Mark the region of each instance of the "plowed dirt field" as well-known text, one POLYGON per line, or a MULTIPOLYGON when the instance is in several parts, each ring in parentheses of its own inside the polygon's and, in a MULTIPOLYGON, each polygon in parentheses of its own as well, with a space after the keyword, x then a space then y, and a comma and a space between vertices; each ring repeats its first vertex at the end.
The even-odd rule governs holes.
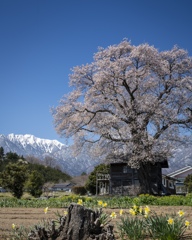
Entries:
MULTIPOLYGON (((55 219, 57 218, 55 214, 57 211, 61 214, 63 214, 66 209, 62 208, 49 208, 47 214, 44 213, 44 208, 0 208, 0 240, 8 239, 10 238, 4 236, 7 235, 9 231, 12 231, 12 226, 13 222, 17 227, 19 227, 21 223, 23 226, 28 227, 33 226, 34 224, 38 224, 41 221, 51 219, 55 219)), ((154 211, 158 214, 171 214, 175 212, 176 214, 180 209, 184 210, 185 214, 185 219, 191 222, 192 222, 192 207, 188 207, 186 206, 182 207, 174 206, 164 206, 166 207, 158 206, 150 206, 151 211, 154 211)), ((115 222, 120 220, 119 215, 119 210, 121 209, 105 209, 103 210, 109 214, 113 212, 117 213, 117 218, 112 220, 112 222, 115 226, 115 222)), ((191 228, 186 230, 186 234, 187 238, 185 239, 192 239, 192 225, 191 228)), ((125 214, 126 213, 130 212, 129 211, 128 209, 124 209, 125 214)), ((116 239, 118 239, 117 235, 116 234, 116 239)))

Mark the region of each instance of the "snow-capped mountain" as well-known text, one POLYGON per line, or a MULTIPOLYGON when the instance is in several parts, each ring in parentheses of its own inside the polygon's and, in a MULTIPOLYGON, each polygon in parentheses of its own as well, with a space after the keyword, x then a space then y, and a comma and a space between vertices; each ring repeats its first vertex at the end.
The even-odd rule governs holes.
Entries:
MULTIPOLYGON (((65 170, 71 175, 79 175, 83 172, 87 172, 87 173, 91 172, 94 168, 94 166, 99 165, 100 161, 96 161, 92 159, 84 152, 80 155, 76 157, 74 157, 70 148, 70 147, 56 140, 51 140, 38 138, 32 135, 27 134, 25 135, 19 135, 9 134, 8 136, 0 135, 0 147, 3 147, 5 153, 10 151, 15 152, 19 155, 25 156, 30 155, 38 158, 43 160, 45 156, 49 156, 54 158, 59 166, 61 166, 61 170, 65 170)), ((175 171, 188 165, 192 165, 192 146, 190 147, 181 147, 174 151, 172 157, 168 160, 169 164, 169 169, 163 169, 163 173, 167 174, 171 172, 175 171)))
POLYGON ((186 166, 192 166, 192 146, 181 146, 172 152, 172 156, 169 160, 169 168, 167 169, 163 169, 163 173, 167 174, 175 171, 186 166))
POLYGON ((70 147, 56 140, 51 140, 38 138, 32 135, 27 134, 25 135, 18 135, 10 134, 7 136, 0 134, 0 147, 3 147, 5 153, 10 152, 15 152, 19 155, 25 156, 30 155, 38 158, 43 160, 45 156, 49 156, 54 158, 59 166, 61 166, 61 169, 67 171, 71 175, 80 175, 83 171, 88 173, 93 170, 95 165, 99 164, 99 161, 97 162, 84 153, 78 156, 79 157, 74 157, 70 148, 70 147))

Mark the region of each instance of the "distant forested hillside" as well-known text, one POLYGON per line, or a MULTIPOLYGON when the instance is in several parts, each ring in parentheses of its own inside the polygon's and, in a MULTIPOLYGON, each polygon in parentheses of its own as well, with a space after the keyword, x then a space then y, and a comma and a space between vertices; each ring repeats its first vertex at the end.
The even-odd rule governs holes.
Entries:
POLYGON ((43 165, 39 163, 31 163, 26 160, 23 156, 20 156, 16 153, 9 152, 4 155, 4 151, 2 147, 0 149, 0 172, 2 172, 9 163, 14 163, 27 164, 29 173, 30 173, 34 170, 38 171, 43 177, 45 182, 52 182, 56 183, 60 181, 58 180, 66 181, 71 179, 71 176, 66 173, 63 172, 59 169, 55 169, 48 166, 43 165))

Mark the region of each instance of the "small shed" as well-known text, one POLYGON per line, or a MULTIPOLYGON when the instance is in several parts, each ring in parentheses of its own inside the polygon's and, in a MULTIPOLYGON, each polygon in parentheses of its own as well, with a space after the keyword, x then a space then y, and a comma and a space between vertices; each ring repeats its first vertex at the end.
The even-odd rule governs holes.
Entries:
POLYGON ((52 187, 52 191, 66 191, 71 192, 73 186, 77 185, 73 183, 68 183, 66 184, 54 184, 52 187))
MULTIPOLYGON (((110 169, 108 175, 105 173, 97 173, 96 193, 118 195, 118 194, 125 195, 134 195, 133 191, 138 191, 139 193, 140 184, 137 169, 132 168, 127 164, 128 162, 128 157, 124 156, 108 156, 107 160, 106 162, 110 164, 110 169)), ((163 191, 162 186, 162 168, 168 168, 168 164, 167 159, 158 159, 160 160, 153 164, 148 164, 150 171, 152 190, 153 194, 157 195, 161 193, 163 191)))

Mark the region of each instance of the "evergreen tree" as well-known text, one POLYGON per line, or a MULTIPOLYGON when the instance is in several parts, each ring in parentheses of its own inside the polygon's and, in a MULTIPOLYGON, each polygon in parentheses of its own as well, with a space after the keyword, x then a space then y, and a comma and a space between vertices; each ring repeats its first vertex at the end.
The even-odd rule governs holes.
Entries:
POLYGON ((32 173, 31 173, 27 182, 26 186, 30 194, 35 197, 40 197, 42 193, 42 189, 44 182, 43 176, 39 173, 36 171, 32 171, 32 173))
POLYGON ((14 153, 10 151, 11 152, 7 152, 6 154, 6 158, 7 160, 11 160, 16 162, 18 159, 23 158, 21 157, 16 153, 14 153))
POLYGON ((0 182, 1 186, 5 188, 5 189, 9 189, 13 195, 15 197, 19 199, 23 194, 24 189, 24 185, 27 179, 27 166, 22 164, 23 165, 16 163, 9 163, 6 167, 4 171, 1 173, 0 174, 0 182))
POLYGON ((88 174, 86 172, 82 172, 81 175, 82 176, 86 176, 88 174))
POLYGON ((191 193, 192 191, 192 174, 191 174, 187 176, 184 181, 184 184, 187 188, 189 193, 191 193))
POLYGON ((3 147, 0 147, 0 160, 3 160, 4 158, 4 151, 3 147))

